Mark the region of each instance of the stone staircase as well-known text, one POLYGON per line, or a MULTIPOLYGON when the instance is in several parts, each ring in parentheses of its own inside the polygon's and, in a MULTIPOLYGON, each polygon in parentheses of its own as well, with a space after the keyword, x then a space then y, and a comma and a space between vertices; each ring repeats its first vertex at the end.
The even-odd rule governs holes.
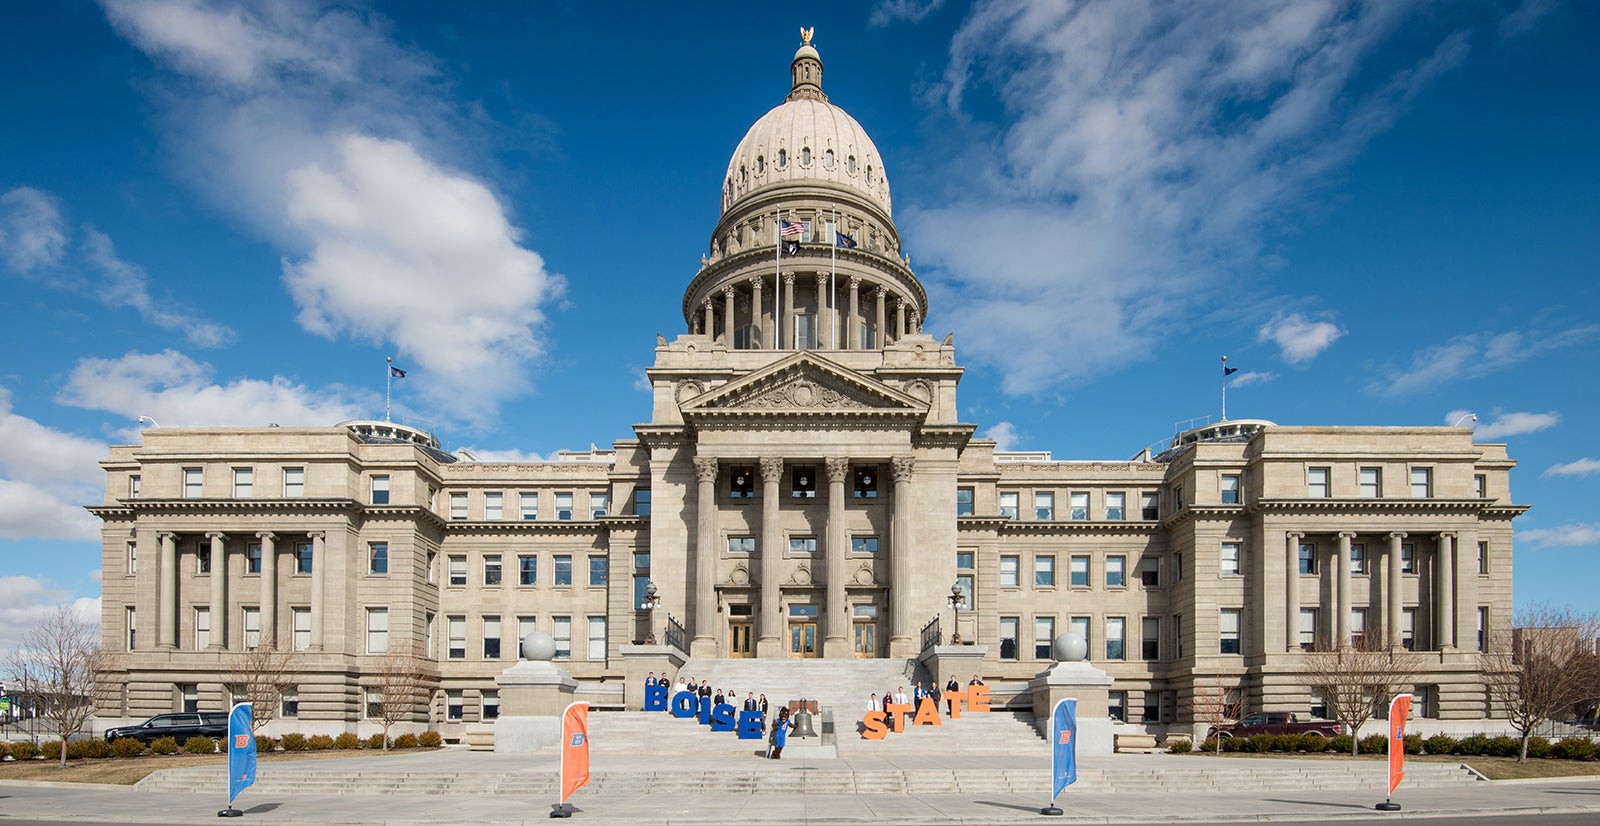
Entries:
POLYGON ((919 680, 931 686, 931 676, 917 661, 897 659, 786 659, 766 658, 736 659, 692 658, 679 669, 679 675, 710 681, 713 687, 735 691, 737 708, 747 693, 766 694, 775 715, 777 708, 791 700, 817 700, 821 708, 833 708, 837 720, 858 719, 870 696, 903 687, 910 696, 913 684, 919 680))
POLYGON ((740 740, 733 732, 715 732, 693 720, 675 718, 665 712, 595 712, 588 716, 589 738, 592 752, 596 754, 642 754, 749 755, 765 750, 765 740, 740 740))
POLYGON ((867 740, 860 736, 860 712, 836 722, 838 751, 842 758, 862 756, 914 756, 928 754, 998 755, 1036 755, 1048 762, 1049 748, 1047 740, 1039 733, 1032 713, 992 711, 988 713, 963 713, 960 718, 941 717, 941 725, 906 726, 899 734, 891 732, 881 740, 867 740))

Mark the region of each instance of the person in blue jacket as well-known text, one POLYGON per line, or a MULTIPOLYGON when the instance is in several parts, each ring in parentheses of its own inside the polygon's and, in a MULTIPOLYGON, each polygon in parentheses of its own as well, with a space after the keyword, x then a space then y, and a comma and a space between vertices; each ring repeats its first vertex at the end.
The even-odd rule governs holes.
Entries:
POLYGON ((787 734, 792 726, 789 716, 789 708, 781 708, 773 725, 770 740, 772 746, 771 759, 781 759, 781 752, 786 744, 787 734))

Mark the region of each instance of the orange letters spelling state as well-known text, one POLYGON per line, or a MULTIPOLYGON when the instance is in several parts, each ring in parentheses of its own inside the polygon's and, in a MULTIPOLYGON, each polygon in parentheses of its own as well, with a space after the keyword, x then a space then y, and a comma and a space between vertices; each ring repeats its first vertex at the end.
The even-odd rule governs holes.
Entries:
POLYGON ((968 712, 990 712, 989 697, 989 685, 970 685, 967 690, 968 712))
POLYGON ((891 716, 891 720, 894 733, 902 733, 904 724, 904 714, 913 711, 913 706, 909 704, 904 704, 888 703, 885 707, 887 711, 891 716))
POLYGON ((920 704, 911 725, 928 725, 939 726, 943 724, 938 711, 937 706, 931 698, 924 698, 920 704))
POLYGON ((949 705, 949 716, 953 719, 959 719, 961 715, 961 703, 967 699, 969 695, 966 691, 957 690, 953 691, 946 690, 942 695, 949 705))
POLYGON ((863 718, 864 731, 862 735, 864 739, 878 740, 884 739, 888 732, 885 723, 885 713, 880 711, 867 711, 863 718))

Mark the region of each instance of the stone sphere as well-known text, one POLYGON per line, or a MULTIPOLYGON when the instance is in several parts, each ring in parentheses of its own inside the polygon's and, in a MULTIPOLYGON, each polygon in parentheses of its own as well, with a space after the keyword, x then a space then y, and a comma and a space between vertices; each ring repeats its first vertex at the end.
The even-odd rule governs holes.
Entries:
POLYGON ((1073 632, 1067 632, 1059 635, 1052 641, 1052 655, 1057 662, 1078 662, 1086 660, 1088 655, 1088 644, 1083 635, 1073 632))
POLYGON ((521 654, 523 659, 533 661, 551 661, 555 657, 556 651, 555 641, 550 635, 539 631, 532 631, 521 641, 521 654))

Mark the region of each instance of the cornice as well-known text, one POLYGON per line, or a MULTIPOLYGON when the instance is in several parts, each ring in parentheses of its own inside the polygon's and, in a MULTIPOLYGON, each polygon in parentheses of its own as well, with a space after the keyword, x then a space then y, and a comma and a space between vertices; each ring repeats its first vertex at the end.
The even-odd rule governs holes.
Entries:
POLYGON ((1368 512, 1372 513, 1457 514, 1484 512, 1491 507, 1490 500, 1482 499, 1388 499, 1378 498, 1332 499, 1262 499, 1251 502, 1245 508, 1252 513, 1339 513, 1368 512))
MULTIPOLYGON (((598 536, 607 532, 609 517, 601 520, 539 521, 451 521, 444 524, 445 536, 504 535, 539 536, 558 535, 589 535, 598 536)), ((630 521, 636 517, 625 517, 630 521)))
POLYGON ((363 506, 353 499, 343 498, 244 499, 155 499, 139 498, 118 500, 119 506, 137 514, 150 513, 194 512, 199 513, 234 512, 310 513, 317 514, 359 511, 363 506))
POLYGON ((1092 535, 1115 536, 1142 535, 1155 536, 1160 534, 1162 526, 1157 523, 1143 522, 1035 521, 1001 520, 999 533, 1006 536, 1043 535, 1088 536, 1092 535))

